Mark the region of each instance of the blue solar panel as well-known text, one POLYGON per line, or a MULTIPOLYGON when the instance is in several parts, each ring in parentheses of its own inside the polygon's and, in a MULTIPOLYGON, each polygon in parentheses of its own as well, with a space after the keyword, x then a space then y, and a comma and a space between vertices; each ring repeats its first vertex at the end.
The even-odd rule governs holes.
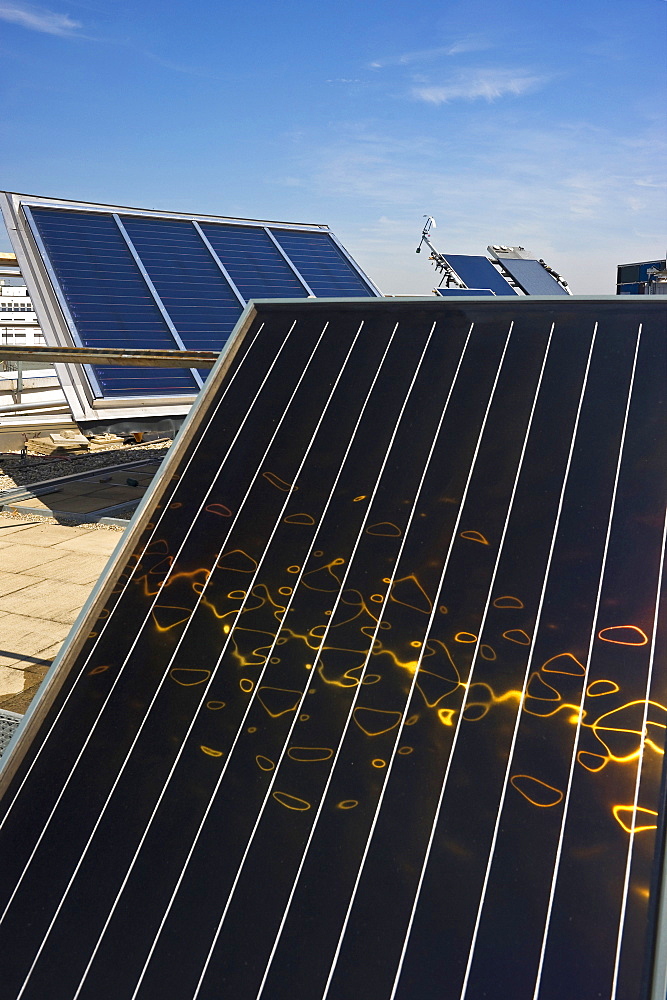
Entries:
POLYGON ((284 298, 307 297, 308 293, 276 245, 261 226, 236 226, 202 223, 201 227, 216 253, 228 271, 239 290, 246 300, 254 298, 284 298))
POLYGON ((485 256, 445 254, 446 259, 461 280, 470 288, 487 288, 491 290, 497 295, 512 295, 517 294, 514 290, 485 256))
MULTIPOLYGON (((279 228, 277 223, 239 223, 177 215, 162 215, 100 205, 70 208, 43 200, 36 203, 20 200, 16 207, 21 207, 34 235, 61 308, 56 309, 50 289, 35 295, 46 311, 45 329, 54 333, 57 344, 76 343, 92 347, 220 350, 228 339, 247 301, 252 299, 360 296, 375 297, 378 293, 323 227, 279 228)), ((95 397, 170 397, 196 394, 208 372, 194 373, 185 369, 123 369, 96 367, 88 372, 95 397)), ((72 371, 73 384, 82 384, 81 372, 72 371)), ((28 242, 25 250, 31 258, 35 250, 28 242)))
POLYGON ((375 296, 374 292, 326 233, 307 231, 292 231, 273 229, 272 233, 293 262, 312 290, 315 296, 329 297, 352 296, 375 296))
POLYGON ((443 297, 470 296, 494 296, 494 292, 487 288, 482 289, 464 288, 466 289, 456 288, 438 288, 435 292, 443 297))
MULTIPOLYGON (((35 208, 32 215, 82 344, 91 347, 135 347, 175 349, 177 345, 147 286, 143 277, 111 215, 35 208)), ((159 396, 196 393, 199 387, 188 369, 133 369, 95 366, 95 373, 104 396, 150 395, 159 396)))
POLYGON ((567 291, 559 283, 537 260, 520 259, 502 256, 501 261, 503 267, 509 272, 526 294, 533 295, 568 295, 567 291))
POLYGON ((192 222, 163 219, 152 219, 127 216, 121 220, 186 348, 196 350, 218 350, 226 341, 241 313, 242 306, 208 250, 192 222))

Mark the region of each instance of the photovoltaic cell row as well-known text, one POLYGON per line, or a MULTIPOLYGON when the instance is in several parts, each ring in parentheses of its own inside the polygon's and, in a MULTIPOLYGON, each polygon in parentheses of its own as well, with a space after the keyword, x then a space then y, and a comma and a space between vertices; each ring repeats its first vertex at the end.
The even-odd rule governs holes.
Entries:
POLYGON ((62 667, 63 683, 33 728, 1 803, 0 947, 12 960, 3 967, 3 1000, 161 1000, 165 997, 335 1000, 648 999, 662 840, 667 683, 664 621, 658 622, 665 543, 664 306, 648 300, 558 300, 548 304, 524 297, 497 302, 262 303, 248 324, 226 377, 214 372, 134 531, 62 667))
POLYGON ((487 257, 468 255, 446 254, 446 259, 458 276, 468 288, 491 289, 496 296, 516 295, 515 291, 496 269, 487 257))
POLYGON ((327 233, 289 231, 276 228, 272 231, 275 237, 306 281, 316 297, 371 297, 375 294, 349 262, 327 233))
POLYGON ((306 298, 308 293, 301 282, 264 229, 257 227, 225 226, 203 223, 202 228, 216 253, 227 269, 245 299, 281 297, 306 298))
MULTIPOLYGON (((132 215, 81 211, 37 207, 27 211, 74 326, 73 335, 83 346, 156 347, 219 350, 226 342, 246 302, 253 298, 304 298, 311 294, 322 296, 371 296, 375 294, 327 233, 204 222, 132 215)), ((156 370, 94 368, 103 396, 166 396, 198 392, 199 384, 191 372, 174 369, 156 370)))
MULTIPOLYGON (((173 349, 177 346, 113 217, 99 213, 73 212, 34 208, 32 214, 56 280, 64 298, 82 345, 90 347, 135 347, 173 349)), ((132 369, 95 366, 95 372, 104 395, 109 397, 135 395, 167 396, 181 393, 192 394, 200 389, 190 371, 175 369, 132 369)))

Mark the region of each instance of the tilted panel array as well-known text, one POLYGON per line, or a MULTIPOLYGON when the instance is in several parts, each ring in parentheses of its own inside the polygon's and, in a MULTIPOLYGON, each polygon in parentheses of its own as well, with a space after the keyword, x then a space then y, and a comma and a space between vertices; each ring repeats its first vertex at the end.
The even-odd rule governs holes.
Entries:
POLYGON ((568 295, 566 289, 535 259, 525 259, 502 255, 499 259, 504 269, 510 274, 525 293, 529 295, 568 295))
POLYGON ((497 296, 517 295, 515 290, 498 271, 487 257, 480 255, 469 255, 445 254, 445 258, 462 282, 469 288, 489 289, 497 296))
POLYGON ((36 1000, 258 999, 369 1000, 648 998, 662 844, 667 676, 657 614, 665 544, 664 309, 651 300, 441 301, 261 303, 237 338, 238 350, 226 375, 218 365, 97 599, 36 714, 2 801, 2 909, 3 997, 36 1000))
MULTIPOLYGON (((73 341, 80 346, 185 348, 217 351, 226 343, 247 301, 254 298, 290 298, 316 296, 377 296, 376 292, 328 233, 304 227, 292 230, 268 225, 227 223, 189 217, 164 217, 101 209, 93 211, 27 205, 23 208, 49 272, 73 341)), ((94 366, 91 382, 95 397, 167 397, 197 393, 208 373, 174 369, 143 370, 94 366)))

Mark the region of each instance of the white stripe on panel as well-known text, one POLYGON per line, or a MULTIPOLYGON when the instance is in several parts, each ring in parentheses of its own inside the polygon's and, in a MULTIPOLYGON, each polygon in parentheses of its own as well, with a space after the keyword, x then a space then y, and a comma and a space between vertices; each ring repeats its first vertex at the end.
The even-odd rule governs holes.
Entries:
MULTIPOLYGON (((369 650, 355 693, 336 754, 332 766, 304 852, 265 971, 256 999, 261 997, 282 933, 296 889, 315 831, 342 746, 343 741, 350 723, 367 668, 371 651, 369 650)), ((514 325, 513 320, 509 328, 491 392, 482 422, 470 469, 460 504, 438 589, 440 591, 449 560, 455 541, 484 432, 514 325)), ((373 636, 374 643, 397 571, 396 564, 385 593, 373 636)), ((418 497, 416 496, 410 516, 413 516, 418 497)), ((399 559, 405 543, 406 532, 399 554, 399 559)), ((433 601, 433 609, 437 608, 437 601, 433 601)), ((423 643, 422 652, 426 649, 423 643)), ((433 611, 428 626, 433 617, 433 611)))
MULTIPOLYGON (((344 575, 313 663, 317 663, 335 617, 350 571, 370 517, 374 501, 400 425, 430 342, 436 327, 435 322, 432 326, 398 416, 381 466, 356 540, 348 561, 344 575)), ((273 775, 226 903, 212 942, 194 994, 193 1000, 199 995, 212 955, 241 875, 243 867, 253 842, 281 764, 310 685, 309 680, 305 686, 273 775)), ((286 917, 312 836, 313 831, 317 823, 349 721, 349 714, 333 763, 314 821, 301 863, 299 867, 278 933, 278 940, 286 917)), ((369 658, 367 658, 352 702, 350 713, 353 711, 369 658)), ((369 657, 374 641, 374 635, 369 648, 369 657)))
MULTIPOLYGON (((130 585, 141 562, 154 539, 168 508, 164 508, 155 523, 154 527, 148 537, 141 554, 138 558, 122 590, 110 615, 103 622, 98 636, 81 668, 77 679, 70 689, 33 759, 0 824, 0 831, 9 816, 29 776, 37 762, 77 686, 78 681, 94 653, 113 617, 125 593, 130 585)), ((255 334, 243 359, 230 378, 204 429, 199 432, 199 436, 182 474, 184 476, 197 454, 207 432, 234 381, 239 374, 252 348, 256 342, 264 326, 263 322, 255 334)), ((210 493, 209 489, 195 517, 195 522, 210 493)), ((251 403, 251 409, 258 396, 251 403)))
MULTIPOLYGON (((387 345, 363 403, 325 505, 322 512, 312 541, 305 557, 286 606, 285 615, 292 606, 312 551, 317 547, 320 531, 354 442, 364 414, 394 338, 398 325, 396 324, 387 345)), ((231 756, 235 748, 252 703, 252 700, 238 728, 237 733, 200 824, 162 919, 131 999, 134 1000, 142 983, 168 916, 171 910, 214 801, 223 779, 231 756)), ((278 630, 267 654, 265 663, 267 664, 273 654, 280 630, 278 630)), ((266 669, 265 665, 255 686, 256 692, 259 688, 266 669)), ((311 685, 310 675, 306 683, 305 694, 311 685)), ((299 706, 295 710, 295 719, 299 714, 299 706)), ((299 705, 303 702, 303 693, 299 705)))
MULTIPOLYGON (((469 684, 491 601, 498 569, 511 516, 539 395, 548 358, 555 325, 552 323, 529 416, 503 528, 479 629, 479 637, 473 655, 468 683, 469 684)), ((326 1000, 333 977, 362 875, 382 806, 402 733, 399 726, 389 762, 386 775, 373 819, 368 838, 337 945, 322 1000, 326 1000)), ((408 710, 418 678, 438 602, 434 601, 433 609, 428 621, 415 672, 406 698, 404 714, 408 710)), ((428 468, 435 444, 435 440, 428 459, 424 477, 428 468)), ((446 560, 445 571, 453 545, 452 542, 446 560)), ((455 540, 458 522, 452 538, 455 540)), ((441 578, 441 589, 444 578, 444 574, 441 578)))
MULTIPOLYGON (((129 761, 135 746, 143 730, 145 724, 164 684, 169 675, 171 665, 188 633, 189 627, 202 600, 212 576, 212 570, 198 597, 189 619, 188 624, 182 634, 166 667, 161 680, 157 687, 140 725, 127 753, 124 761, 120 768, 88 839, 86 845, 68 882, 67 886, 59 904, 49 925, 20 991, 17 996, 16 1000, 20 1000, 49 937, 51 931, 54 925, 76 877, 85 858, 99 826, 127 764, 129 761)), ((229 528, 222 546, 218 552, 212 568, 216 565, 225 548, 228 539, 244 507, 245 503, 255 481, 260 474, 265 459, 284 421, 291 404, 301 384, 305 377, 311 362, 320 344, 328 326, 328 321, 324 326, 318 339, 299 378, 282 415, 278 422, 249 487, 229 528)), ((242 612, 246 601, 252 590, 262 560, 260 560, 256 571, 234 623, 228 634, 223 653, 233 634, 233 629, 238 621, 238 617, 242 612)), ((288 494, 272 534, 276 531, 282 519, 282 511, 287 504, 290 494, 288 494)), ((127 663, 141 632, 142 628, 123 665, 127 663)), ((59 801, 69 781, 69 777, 58 800, 59 801)), ((290 331, 297 325, 295 320, 290 331)), ((43 836, 43 832, 36 846, 37 847, 43 836)), ((81 753, 77 759, 76 764, 81 757, 81 753)), ((361 329, 360 326, 357 336, 361 329)), ((11 896, 14 897, 15 891, 11 896)))
POLYGON ((577 720, 563 809, 559 838, 556 852, 542 943, 536 977, 533 1000, 537 1000, 539 994, 554 901, 567 819, 577 753, 581 731, 581 726, 593 648, 597 633, 598 617, 604 581, 608 551, 614 517, 616 498, 622 462, 628 419, 632 396, 636 366, 642 331, 641 323, 638 330, 618 455, 609 513, 598 587, 592 620, 591 632, 577 720))
POLYGON ((536 617, 514 728, 511 741, 501 795, 496 813, 496 820, 475 923, 460 999, 464 1000, 466 993, 475 952, 476 944, 500 827, 520 724, 527 686, 531 673, 535 644, 541 620, 542 612, 550 575, 551 564, 557 539, 560 521, 576 440, 581 411, 585 394, 592 355, 597 333, 596 323, 591 342, 569 449, 552 536, 536 617))
MULTIPOLYGON (((92 737, 98 722, 112 696, 113 692, 144 629, 151 618, 153 609, 160 596, 159 590, 142 624, 110 690, 101 707, 96 721, 93 725, 75 761, 35 845, 22 874, 0 918, 0 925, 5 917, 14 897, 65 792, 71 777, 92 737)), ((260 394, 282 350, 296 326, 296 321, 292 325, 286 338, 273 361, 233 439, 221 464, 220 470, 211 485, 199 508, 198 517, 217 481, 232 449, 252 411, 253 406, 260 394)), ((184 538, 165 577, 165 583, 174 570, 180 555, 196 523, 196 517, 184 538)), ((232 522, 225 538, 225 544, 239 515, 240 509, 232 522)), ((261 464, 254 476, 248 491, 261 471, 261 464)), ((214 562, 213 568, 224 548, 224 544, 214 562)), ((86 664, 90 659, 94 649, 89 655, 86 664)), ((277 427, 273 437, 277 434, 277 427)), ((118 608, 117 602, 114 611, 118 608)))
MULTIPOLYGON (((252 591, 272 541, 282 522, 283 515, 291 499, 291 490, 287 495, 255 570, 253 577, 246 589, 246 595, 239 609, 201 696, 191 722, 186 732, 146 826, 89 960, 73 1000, 77 1000, 98 950, 147 837, 164 796, 183 752, 191 732, 207 699, 210 688, 214 682, 227 649, 233 638, 234 631, 252 591)), ((177 889, 180 884, 219 786, 232 758, 235 747, 269 664, 280 631, 279 627, 270 650, 266 656, 264 665, 255 683, 252 694, 245 711, 213 792, 177 883, 177 889)), ((337 376, 293 480, 295 486, 303 469, 328 410, 334 394, 364 326, 363 321, 358 329, 337 376)), ((290 400, 294 397, 299 385, 305 376, 308 365, 307 364, 290 400)), ((165 918, 171 907, 170 901, 158 931, 158 937, 165 918)), ((291 605, 296 587, 286 608, 286 613, 291 605)), ((326 330, 328 325, 327 321, 320 337, 320 341, 326 330)), ((148 963, 147 961, 138 984, 138 988, 148 963)), ((281 424, 289 407, 289 403, 280 422, 281 424)), ((151 955, 157 941, 156 936, 151 955)), ((314 540, 311 545, 311 551, 315 544, 314 540)), ((303 574, 303 566, 298 578, 303 574)), ((177 890, 172 895, 173 902, 177 890)), ((385 356, 391 343, 390 339, 385 356)))
POLYGON ((667 514, 664 521, 660 562, 658 572, 658 581, 654 614, 652 635, 640 740, 640 746, 633 802, 633 809, 631 823, 631 832, 629 840, 620 915, 612 985, 611 1000, 616 1000, 625 921, 632 863, 638 802, 640 789, 647 731, 647 722, 656 646, 661 595, 661 591, 667 536, 667 514))
MULTIPOLYGON (((432 826, 410 918, 390 998, 392 1000, 395 996, 398 988, 411 933, 433 844, 450 772, 470 686, 468 682, 460 710, 449 759, 447 764, 432 826)), ((593 334, 575 425, 565 477, 566 482, 573 450, 577 424, 583 399, 590 360, 597 330, 597 323, 593 334)), ((551 549, 549 555, 546 574, 548 575, 550 562, 560 515, 565 487, 564 483, 560 501, 551 549)), ((535 632, 539 623, 539 617, 546 587, 546 576, 539 604, 535 632)), ((473 667, 481 641, 481 630, 474 653, 473 667)))

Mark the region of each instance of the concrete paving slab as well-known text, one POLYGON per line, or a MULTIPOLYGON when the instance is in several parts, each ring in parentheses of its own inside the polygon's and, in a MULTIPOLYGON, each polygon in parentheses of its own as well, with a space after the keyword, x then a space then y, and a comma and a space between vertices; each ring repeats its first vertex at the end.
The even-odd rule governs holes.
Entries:
MULTIPOLYGON (((8 540, 0 540, 0 567, 6 571, 21 572, 57 559, 61 554, 56 547, 51 547, 25 544, 21 542, 13 543, 8 540)), ((74 544, 78 538, 74 538, 67 544, 74 544)))
POLYGON ((10 572, 0 571, 0 597, 13 593, 35 583, 35 578, 25 574, 15 574, 10 572))
POLYGON ((104 554, 108 556, 112 553, 119 541, 120 533, 116 532, 96 531, 87 530, 79 536, 60 542, 48 551, 52 552, 63 550, 95 554, 104 554))
POLYGON ((17 532, 26 530, 33 525, 39 525, 43 522, 37 521, 18 521, 10 515, 3 512, 0 515, 0 541, 17 532))
POLYGON ((55 655, 52 651, 55 645, 59 646, 68 634, 70 627, 68 623, 47 620, 3 611, 0 617, 0 665, 6 666, 22 664, 26 669, 45 666, 47 661, 55 655))
MULTIPOLYGON (((78 527, 40 522, 32 525, 27 525, 27 530, 21 537, 21 543, 50 547, 61 541, 67 540, 85 533, 89 529, 78 527)), ((0 531, 0 541, 4 537, 0 531)))
MULTIPOLYGON (((91 586, 98 580, 108 560, 106 553, 94 554, 68 551, 62 553, 61 557, 54 561, 34 567, 26 572, 23 578, 29 578, 29 582, 34 583, 36 579, 59 581, 91 586)), ((0 597, 2 594, 2 573, 0 573, 0 597)), ((6 577, 12 574, 4 574, 6 577)))
POLYGON ((56 587, 52 580, 36 580, 33 585, 18 592, 0 598, 0 609, 9 613, 46 621, 72 624, 90 592, 90 586, 59 581, 56 587))

